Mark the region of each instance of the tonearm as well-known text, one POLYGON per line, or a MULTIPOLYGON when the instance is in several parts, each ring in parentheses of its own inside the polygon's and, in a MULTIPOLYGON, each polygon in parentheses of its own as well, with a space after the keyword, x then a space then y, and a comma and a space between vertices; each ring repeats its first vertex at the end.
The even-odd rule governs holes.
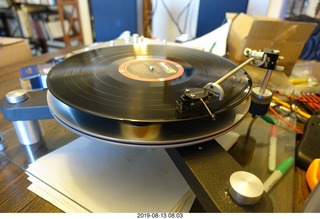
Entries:
MULTIPOLYGON (((183 113, 197 107, 204 106, 213 119, 215 119, 215 113, 210 110, 208 103, 213 99, 223 100, 225 93, 221 84, 223 82, 240 70, 249 63, 254 66, 267 69, 265 76, 261 85, 258 89, 253 89, 252 95, 255 95, 253 99, 256 104, 260 104, 259 99, 265 99, 266 95, 270 100, 270 104, 272 97, 272 93, 270 97, 267 87, 269 80, 271 76, 272 70, 283 70, 283 66, 277 66, 277 62, 279 58, 283 58, 279 55, 280 51, 271 49, 257 50, 253 50, 249 48, 244 49, 244 54, 248 59, 227 73, 216 81, 208 83, 201 88, 188 88, 184 90, 184 94, 176 101, 176 108, 179 113, 183 113)), ((252 113, 256 115, 265 113, 265 107, 262 111, 253 109, 252 113)))

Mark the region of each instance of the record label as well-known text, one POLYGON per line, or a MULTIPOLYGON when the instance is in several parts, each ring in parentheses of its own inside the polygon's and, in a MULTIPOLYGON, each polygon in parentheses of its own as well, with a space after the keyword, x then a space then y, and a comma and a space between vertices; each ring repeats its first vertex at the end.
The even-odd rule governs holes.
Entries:
POLYGON ((252 85, 250 77, 245 71, 241 70, 220 84, 226 95, 222 100, 212 97, 206 106, 216 115, 214 122, 203 103, 190 103, 194 108, 182 113, 177 110, 177 102, 185 94, 186 90, 200 91, 196 98, 204 98, 208 95, 203 96, 203 87, 210 82, 214 82, 236 67, 234 63, 222 57, 196 49, 181 46, 159 45, 144 45, 140 48, 135 45, 121 45, 119 46, 101 48, 84 52, 70 57, 54 66, 48 74, 47 81, 49 91, 47 99, 50 110, 58 121, 78 134, 99 140, 141 147, 145 146, 168 147, 184 146, 214 138, 236 126, 244 117, 250 106, 248 99, 252 85))
POLYGON ((172 61, 162 59, 150 58, 145 59, 140 59, 132 60, 125 62, 120 65, 118 69, 121 74, 126 77, 134 80, 152 82, 166 81, 175 79, 181 76, 184 72, 184 68, 179 64, 172 61))
MULTIPOLYGON (((203 104, 195 105, 195 110, 181 113, 177 109, 177 102, 187 89, 201 89, 209 82, 214 82, 237 65, 224 58, 200 50, 179 46, 149 45, 140 49, 132 45, 125 45, 96 49, 75 55, 55 65, 48 74, 47 80, 48 88, 54 96, 68 106, 90 115, 113 120, 147 124, 149 123, 178 122, 186 120, 195 120, 210 116, 203 104)), ((214 97, 207 103, 210 111, 216 114, 226 111, 240 104, 249 94, 251 86, 250 76, 241 70, 221 84, 226 94, 223 100, 214 97)))

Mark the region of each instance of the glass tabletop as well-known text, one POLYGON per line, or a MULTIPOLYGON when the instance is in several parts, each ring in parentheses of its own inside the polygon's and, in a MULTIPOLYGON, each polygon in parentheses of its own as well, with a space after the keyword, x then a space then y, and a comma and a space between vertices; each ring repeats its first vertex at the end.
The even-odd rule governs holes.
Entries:
MULTIPOLYGON (((77 198, 72 194, 79 194, 81 183, 89 183, 91 188, 96 186, 93 182, 96 176, 102 175, 108 166, 90 169, 91 165, 84 165, 90 163, 97 164, 102 163, 107 160, 104 156, 114 160, 113 154, 120 154, 128 152, 127 147, 111 147, 107 142, 95 141, 84 138, 72 132, 63 126, 55 119, 40 120, 44 134, 43 138, 39 143, 27 146, 20 143, 14 128, 12 127, 6 130, 1 130, 3 139, 7 148, 0 152, 0 156, 15 164, 32 177, 34 184, 35 180, 60 194, 61 202, 71 202, 76 206, 73 211, 80 210, 86 212, 96 212, 81 201, 83 200, 90 201, 92 206, 98 205, 96 201, 86 196, 84 192, 81 200, 77 198), (84 158, 89 158, 83 160, 84 164, 78 169, 73 168, 80 163, 69 163, 70 172, 59 179, 56 176, 57 183, 52 181, 54 177, 53 169, 57 175, 65 169, 64 162, 77 161, 84 158), (52 158, 57 167, 53 168, 50 164, 46 167, 40 166, 41 171, 31 171, 30 167, 47 162, 47 157, 52 158), (73 153, 67 157, 65 156, 66 148, 72 144, 73 153), (72 184, 72 189, 67 189, 65 185, 65 180, 72 184), (93 157, 85 156, 93 153, 93 157), (77 173, 77 179, 72 173, 77 173), (100 150, 104 152, 99 154, 100 150)), ((271 124, 259 117, 254 118, 248 113, 240 124, 229 132, 215 139, 223 146, 223 140, 230 140, 230 136, 236 136, 236 139, 228 151, 229 153, 245 170, 254 174, 263 182, 272 174, 268 169, 268 160, 270 140, 270 134, 271 124)), ((281 179, 268 193, 272 203, 274 212, 292 212, 293 206, 294 184, 294 168, 290 168, 288 172, 281 179)), ((276 153, 276 163, 277 165, 289 157, 295 156, 296 133, 283 122, 270 112, 266 115, 274 120, 278 129, 276 153)), ((185 205, 175 205, 174 211, 183 211, 187 205, 187 200, 194 200, 194 195, 181 181, 181 179, 175 179, 179 186, 176 190, 183 188, 179 197, 185 205)), ((111 176, 113 179, 124 175, 122 171, 126 173, 127 180, 120 181, 119 185, 130 185, 137 179, 128 170, 133 166, 123 166, 120 164, 121 171, 115 172, 111 176)), ((156 159, 158 155, 153 149, 132 149, 130 157, 125 157, 125 163, 131 163, 133 157, 139 156, 144 158, 143 153, 151 154, 156 159)), ((284 81, 286 80, 283 76, 273 75, 269 84, 271 89, 282 90, 286 89, 284 81)), ((248 71, 255 85, 260 85, 264 74, 256 71, 248 71)), ((147 171, 151 160, 146 161, 142 159, 138 159, 146 162, 140 162, 138 167, 143 168, 147 171)), ((162 152, 161 154, 162 160, 157 160, 157 164, 163 164, 165 159, 167 165, 172 164, 162 152)), ((295 126, 296 120, 294 115, 290 115, 284 118, 295 126)), ((159 170, 154 173, 148 171, 149 174, 157 176, 166 172, 164 169, 159 170)), ((150 182, 146 180, 136 181, 145 187, 150 186, 145 182, 150 182)), ((99 205, 112 205, 112 202, 108 203, 99 203, 99 205)), ((95 191, 97 196, 102 195, 96 190, 91 191, 95 191)), ((52 203, 58 207, 61 203, 52 203)), ((159 183, 152 181, 156 185, 160 187, 159 183)), ((160 166, 153 166, 153 170, 160 166)), ((167 173, 166 177, 173 176, 167 173)), ((174 172, 169 173, 179 175, 174 172)))
MULTIPOLYGON (((83 205, 65 190, 50 184, 51 182, 41 174, 30 172, 29 165, 35 163, 41 158, 45 157, 62 148, 74 141, 78 139, 83 138, 72 132, 64 127, 54 119, 40 120, 44 133, 44 137, 41 142, 29 146, 21 145, 13 128, 8 129, 2 133, 7 148, 1 152, 1 156, 3 156, 11 162, 18 166, 29 175, 39 180, 60 193, 76 205, 82 206, 81 209, 86 209, 83 205)), ((264 182, 271 174, 268 168, 268 159, 270 140, 270 132, 271 124, 259 117, 252 118, 251 114, 247 114, 244 120, 235 128, 225 135, 226 138, 230 138, 230 134, 237 136, 237 140, 228 151, 239 164, 246 170, 254 174, 264 182)), ((270 190, 268 194, 273 204, 274 212, 292 212, 293 205, 294 173, 294 168, 291 168, 279 182, 270 190)), ((269 112, 267 115, 276 122, 278 131, 276 153, 276 163, 278 164, 290 156, 294 156, 295 150, 295 132, 291 129, 282 121, 269 112)), ((290 123, 295 124, 295 117, 288 117, 286 118, 290 123)), ((216 139, 219 143, 225 137, 222 136, 216 139)), ((90 212, 91 210, 87 209, 90 212)))

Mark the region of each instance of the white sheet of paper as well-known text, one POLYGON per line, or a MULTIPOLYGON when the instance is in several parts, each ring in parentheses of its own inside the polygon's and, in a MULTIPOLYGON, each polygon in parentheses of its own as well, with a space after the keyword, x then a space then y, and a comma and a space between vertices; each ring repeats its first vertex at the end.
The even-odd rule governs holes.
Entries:
POLYGON ((28 169, 29 174, 29 178, 32 183, 29 189, 66 212, 152 212, 189 211, 193 202, 195 197, 185 180, 163 148, 152 149, 121 146, 117 146, 83 137, 79 138, 39 159, 30 165, 28 169), (37 180, 34 176, 36 176, 46 183, 37 180), (45 184, 48 184, 55 189, 50 188, 45 184), (69 200, 70 199, 75 200, 78 204, 69 200))

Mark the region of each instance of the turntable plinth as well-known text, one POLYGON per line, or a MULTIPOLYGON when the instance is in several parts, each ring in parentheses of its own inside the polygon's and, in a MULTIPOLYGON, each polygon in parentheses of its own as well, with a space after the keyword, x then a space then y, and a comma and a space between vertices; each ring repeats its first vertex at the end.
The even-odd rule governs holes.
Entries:
POLYGON ((257 204, 248 206, 239 206, 232 200, 228 192, 229 180, 231 174, 237 171, 243 170, 243 167, 226 151, 214 140, 192 146, 166 149, 167 152, 186 180, 192 189, 200 203, 206 212, 273 212, 273 208, 272 203, 269 197, 265 192, 262 196, 261 199, 257 204))

